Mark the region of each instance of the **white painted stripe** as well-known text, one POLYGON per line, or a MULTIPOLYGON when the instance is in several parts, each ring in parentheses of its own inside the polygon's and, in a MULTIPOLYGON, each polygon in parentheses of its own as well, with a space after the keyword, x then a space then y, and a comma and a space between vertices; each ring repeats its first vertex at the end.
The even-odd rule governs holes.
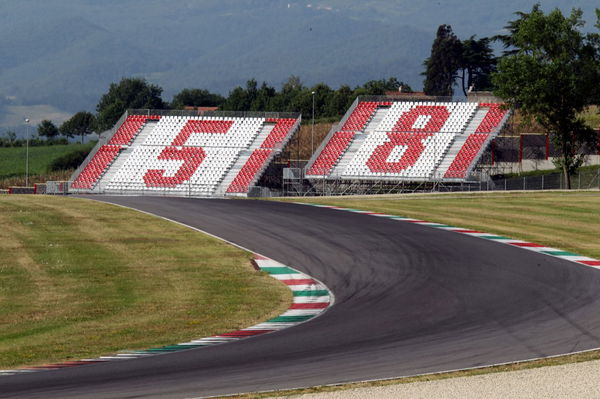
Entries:
POLYGON ((202 338, 197 340, 188 341, 190 342, 195 343, 206 343, 223 342, 234 341, 238 339, 239 338, 233 337, 210 337, 206 338, 202 338))
POLYGON ((298 323, 288 322, 263 322, 265 323, 261 323, 251 327, 254 329, 277 329, 289 327, 294 325, 298 323))
POLYGON ((326 288, 318 284, 293 284, 288 286, 289 289, 295 292, 304 291, 324 290, 326 288))
POLYGON ((276 261, 269 259, 256 259, 255 261, 261 268, 266 267, 288 267, 276 261))
POLYGON ((330 296, 326 296, 298 297, 294 297, 293 303, 329 303, 330 301, 330 296))
POLYGON ((270 274, 271 277, 278 280, 303 280, 311 277, 306 276, 302 274, 296 273, 292 274, 270 274))
POLYGON ((583 261, 595 261, 596 259, 583 256, 576 256, 558 255, 560 256, 556 256, 564 259, 576 262, 583 261))
POLYGON ((280 315, 281 316, 295 316, 314 315, 319 313, 323 310, 321 309, 292 309, 294 310, 289 310, 280 315))
POLYGON ((560 251, 554 248, 542 247, 521 247, 535 252, 550 251, 560 251))

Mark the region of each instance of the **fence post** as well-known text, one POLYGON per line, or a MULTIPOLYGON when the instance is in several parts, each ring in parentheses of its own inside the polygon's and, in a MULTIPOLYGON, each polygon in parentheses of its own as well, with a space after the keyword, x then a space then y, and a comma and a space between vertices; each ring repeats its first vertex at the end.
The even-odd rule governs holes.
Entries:
POLYGON ((581 172, 579 172, 578 177, 578 189, 581 189, 581 172))
POLYGON ((523 177, 523 190, 526 190, 526 179, 527 178, 523 177))
POLYGON ((505 177, 504 182, 504 191, 507 191, 507 180, 505 177))
POLYGON ((541 189, 544 190, 544 175, 540 176, 542 177, 541 189))
POLYGON ((559 174, 559 189, 562 189, 563 187, 563 174, 561 174, 563 173, 559 174))

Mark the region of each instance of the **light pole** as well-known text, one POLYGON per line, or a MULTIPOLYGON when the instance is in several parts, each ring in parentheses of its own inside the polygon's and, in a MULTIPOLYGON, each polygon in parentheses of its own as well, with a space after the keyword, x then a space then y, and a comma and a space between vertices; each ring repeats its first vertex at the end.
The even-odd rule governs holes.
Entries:
POLYGON ((27 118, 25 118, 26 128, 26 182, 25 186, 27 187, 29 186, 28 182, 29 168, 29 124, 30 120, 27 118))
POLYGON ((313 154, 314 156, 314 124, 315 118, 314 120, 315 114, 315 91, 312 91, 312 117, 311 136, 311 158, 313 154))

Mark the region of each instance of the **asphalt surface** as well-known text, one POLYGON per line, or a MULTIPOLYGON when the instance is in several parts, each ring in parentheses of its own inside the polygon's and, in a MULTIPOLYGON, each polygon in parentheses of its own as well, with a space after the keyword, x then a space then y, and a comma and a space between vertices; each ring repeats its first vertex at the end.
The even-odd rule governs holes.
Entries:
POLYGON ((414 224, 341 211, 276 202, 143 197, 94 197, 160 215, 207 231, 303 271, 323 281, 335 294, 335 305, 320 317, 290 329, 228 344, 139 359, 114 362, 51 371, 0 377, 0 397, 37 398, 184 398, 299 387, 419 374, 541 357, 600 347, 600 271, 566 261, 498 243, 414 224))

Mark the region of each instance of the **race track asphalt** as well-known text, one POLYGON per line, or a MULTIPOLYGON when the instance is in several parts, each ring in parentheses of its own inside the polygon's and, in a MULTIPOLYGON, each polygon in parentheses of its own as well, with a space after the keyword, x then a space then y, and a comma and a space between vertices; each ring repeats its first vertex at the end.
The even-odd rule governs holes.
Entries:
POLYGON ((324 282, 335 294, 335 305, 320 317, 290 329, 228 344, 139 359, 105 363, 59 370, 0 377, 0 397, 41 398, 184 398, 299 387, 410 375, 493 364, 566 353, 600 347, 600 271, 548 256, 482 239, 399 221, 340 211, 285 203, 242 200, 209 200, 149 197, 93 197, 98 199, 139 209, 172 219, 209 232, 305 272, 324 282))

